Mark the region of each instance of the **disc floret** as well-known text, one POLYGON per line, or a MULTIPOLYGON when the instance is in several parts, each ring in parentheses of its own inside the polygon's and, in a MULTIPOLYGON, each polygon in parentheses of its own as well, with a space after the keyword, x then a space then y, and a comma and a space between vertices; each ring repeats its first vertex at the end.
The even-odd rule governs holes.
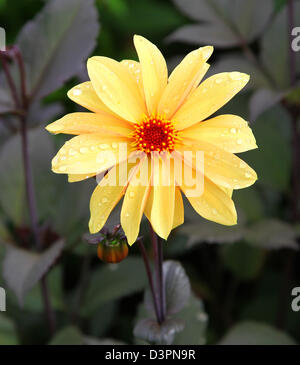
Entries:
POLYGON ((145 115, 140 123, 134 124, 135 130, 133 134, 134 141, 133 145, 142 151, 148 153, 156 151, 159 152, 164 151, 173 152, 175 144, 178 139, 178 131, 174 127, 172 122, 166 119, 162 116, 158 115, 147 116, 145 115))

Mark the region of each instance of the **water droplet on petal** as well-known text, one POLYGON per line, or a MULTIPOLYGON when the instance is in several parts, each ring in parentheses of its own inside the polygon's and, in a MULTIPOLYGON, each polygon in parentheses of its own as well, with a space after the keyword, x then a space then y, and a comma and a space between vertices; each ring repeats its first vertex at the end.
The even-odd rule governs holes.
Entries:
POLYGON ((102 203, 107 203, 108 201, 109 200, 105 197, 103 198, 102 199, 102 203))
POLYGON ((109 147, 109 145, 107 144, 101 144, 100 147, 102 149, 108 149, 109 147))
POLYGON ((79 149, 80 153, 84 154, 88 152, 88 148, 84 147, 82 147, 79 149))
POLYGON ((231 127, 230 132, 234 134, 237 132, 236 129, 237 128, 232 128, 231 127))
POLYGON ((78 96, 82 94, 82 91, 79 89, 74 89, 73 91, 73 95, 76 96, 78 96))
POLYGON ((59 171, 63 172, 64 170, 65 172, 66 168, 65 166, 61 166, 60 168, 59 166, 59 171))
POLYGON ((132 190, 132 192, 130 192, 129 197, 132 198, 136 195, 135 194, 132 190))
POLYGON ((217 78, 215 82, 218 84, 222 83, 223 80, 221 78, 217 78))
POLYGON ((77 154, 77 151, 71 148, 69 151, 69 155, 73 156, 77 154))
POLYGON ((112 147, 113 149, 117 149, 118 147, 118 143, 114 143, 116 142, 112 143, 112 147))
POLYGON ((246 171, 245 176, 246 178, 250 178, 251 176, 251 174, 247 172, 246 171))
POLYGON ((237 142, 238 145, 241 145, 243 141, 240 139, 238 139, 237 142))

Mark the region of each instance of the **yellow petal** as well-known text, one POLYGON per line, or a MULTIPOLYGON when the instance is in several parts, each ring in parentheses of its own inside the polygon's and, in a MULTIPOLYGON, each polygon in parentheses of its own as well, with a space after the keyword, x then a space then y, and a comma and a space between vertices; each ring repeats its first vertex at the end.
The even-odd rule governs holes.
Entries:
POLYGON ((96 188, 93 193, 91 197, 90 204, 90 213, 91 215, 89 223, 89 229, 91 233, 96 233, 102 229, 111 212, 124 194, 126 188, 127 182, 127 168, 124 176, 124 165, 127 165, 127 161, 112 168, 107 174, 101 181, 96 188), (115 184, 110 184, 108 183, 110 179, 113 181, 115 180, 115 184), (123 174, 122 179, 120 179, 120 174, 123 174), (122 183, 123 180, 126 183, 122 183))
POLYGON ((163 56, 157 47, 146 39, 140 36, 134 35, 134 43, 140 62, 141 67, 144 90, 144 92, 147 108, 149 114, 156 113, 159 100, 167 84, 168 74, 167 68, 165 60, 163 56))
POLYGON ((133 77, 135 79, 140 91, 142 97, 144 100, 144 91, 143 82, 142 78, 141 71, 140 63, 132 60, 122 60, 121 63, 124 67, 126 67, 133 77))
POLYGON ((127 154, 125 154, 130 152, 129 139, 125 137, 117 136, 112 137, 101 134, 88 134, 77 136, 66 142, 64 145, 59 151, 52 161, 52 170, 57 173, 78 174, 84 174, 99 173, 128 158, 127 154))
POLYGON ((72 183, 73 182, 77 182, 82 181, 95 176, 97 174, 93 173, 91 174, 69 174, 68 177, 68 182, 72 183))
POLYGON ((174 209, 173 224, 172 229, 173 229, 184 223, 184 207, 182 198, 180 190, 177 186, 176 188, 175 191, 175 204, 174 209))
POLYGON ((155 232, 162 238, 166 240, 168 237, 173 226, 175 199, 175 190, 174 167, 172 160, 169 159, 170 164, 170 168, 168 168, 168 156, 166 159, 162 159, 154 153, 152 155, 152 184, 149 197, 146 204, 145 210, 145 214, 152 226, 155 232))
POLYGON ((249 80, 249 76, 245 74, 237 72, 226 72, 214 75, 205 80, 197 89, 192 92, 185 102, 174 115, 175 124, 176 128, 180 130, 188 127, 207 118, 223 106, 246 85, 249 80))
POLYGON ((146 111, 144 101, 141 96, 139 89, 135 80, 125 67, 118 62, 109 58, 103 57, 93 57, 88 60, 87 66, 90 79, 97 94, 109 109, 123 118, 131 122, 138 122, 146 111))
POLYGON ((60 119, 48 125, 46 128, 50 133, 57 134, 62 133, 78 135, 82 134, 97 133, 101 133, 118 134, 126 136, 133 130, 130 123, 111 115, 102 112, 98 113, 77 112, 66 115, 60 119))
POLYGON ((180 151, 191 151, 193 154, 193 163, 195 163, 195 157, 197 152, 204 153, 204 174, 216 184, 231 189, 238 189, 247 187, 253 184, 257 179, 256 172, 247 164, 237 156, 209 143, 202 141, 198 143, 191 143, 189 145, 185 139, 185 146, 180 149, 180 151))
POLYGON ((187 186, 183 178, 180 184, 181 191, 186 194, 187 198, 195 210, 199 214, 206 219, 222 224, 227 225, 232 225, 236 224, 237 220, 237 216, 234 204, 232 200, 228 194, 222 189, 211 181, 211 180, 204 176, 203 179, 203 189, 202 193, 200 192, 198 196, 189 196, 192 195, 188 192, 193 188, 191 186, 187 186))
MULTIPOLYGON (((128 185, 124 199, 121 212, 121 224, 127 238, 129 245, 132 245, 136 240, 138 236, 141 221, 150 190, 150 175, 146 181, 141 182, 140 176, 135 175, 131 179, 128 185)), ((148 159, 149 158, 145 157, 140 164, 139 171, 140 171, 146 168, 148 172, 148 159)))
POLYGON ((208 65, 206 62, 213 52, 213 47, 208 46, 206 47, 202 47, 194 51, 190 52, 174 70, 170 76, 168 84, 161 97, 158 108, 158 113, 163 115, 168 119, 172 118, 173 115, 183 103, 192 90, 197 86, 208 69, 208 65))
POLYGON ((199 142, 206 141, 219 147, 229 152, 236 153, 247 151, 257 148, 256 141, 251 129, 243 118, 235 115, 221 115, 214 118, 196 124, 183 130, 180 134, 181 138, 185 139, 188 138, 199 142))
POLYGON ((76 86, 69 90, 67 94, 71 100, 93 112, 98 113, 104 112, 109 113, 113 113, 101 100, 96 93, 91 82, 92 81, 87 81, 76 86))

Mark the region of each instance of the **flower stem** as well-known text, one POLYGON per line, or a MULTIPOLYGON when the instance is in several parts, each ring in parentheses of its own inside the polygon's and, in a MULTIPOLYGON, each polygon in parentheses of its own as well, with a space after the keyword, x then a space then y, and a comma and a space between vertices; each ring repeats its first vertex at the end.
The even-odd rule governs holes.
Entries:
POLYGON ((16 87, 13 79, 8 66, 7 61, 7 57, 3 51, 0 51, 0 59, 4 72, 5 76, 7 80, 8 84, 11 94, 12 98, 14 101, 16 108, 19 108, 20 104, 18 95, 16 87))
MULTIPOLYGON (((7 63, 7 58, 4 52, 0 52, 0 58, 11 93, 14 100, 16 109, 22 108, 24 110, 24 114, 19 114, 21 136, 22 152, 23 163, 25 180, 26 194, 32 230, 36 246, 38 250, 42 250, 42 245, 40 239, 38 220, 36 199, 33 181, 31 164, 30 162, 28 140, 27 125, 27 121, 26 117, 28 112, 28 107, 26 91, 26 79, 24 63, 21 53, 17 47, 13 47, 13 54, 16 58, 19 69, 22 93, 21 91, 22 100, 20 104, 15 83, 10 73, 7 63)), ((51 306, 49 292, 45 275, 41 279, 41 288, 45 311, 48 324, 51 335, 54 333, 56 324, 55 323, 55 314, 51 306)))
POLYGON ((150 266, 148 257, 143 243, 141 239, 138 239, 137 242, 138 245, 142 255, 144 262, 149 283, 150 288, 153 300, 154 308, 156 316, 158 322, 160 322, 160 316, 157 299, 157 295, 156 297, 153 281, 152 274, 150 266))
POLYGON ((151 239, 153 247, 155 265, 155 269, 157 286, 157 293, 159 308, 159 323, 163 323, 165 319, 165 295, 163 275, 163 247, 157 235, 154 231, 151 225, 152 224, 149 224, 150 228, 151 239))

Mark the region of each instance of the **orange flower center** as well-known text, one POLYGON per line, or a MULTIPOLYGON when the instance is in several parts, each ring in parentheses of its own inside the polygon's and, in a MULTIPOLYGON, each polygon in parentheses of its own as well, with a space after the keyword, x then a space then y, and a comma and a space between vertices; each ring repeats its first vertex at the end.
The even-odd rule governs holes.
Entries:
POLYGON ((133 145, 139 149, 147 153, 154 151, 160 152, 165 151, 171 152, 174 150, 174 146, 177 139, 177 135, 178 133, 173 126, 173 124, 169 121, 160 116, 145 116, 142 122, 134 125, 135 129, 133 136, 135 141, 134 141, 133 145))

